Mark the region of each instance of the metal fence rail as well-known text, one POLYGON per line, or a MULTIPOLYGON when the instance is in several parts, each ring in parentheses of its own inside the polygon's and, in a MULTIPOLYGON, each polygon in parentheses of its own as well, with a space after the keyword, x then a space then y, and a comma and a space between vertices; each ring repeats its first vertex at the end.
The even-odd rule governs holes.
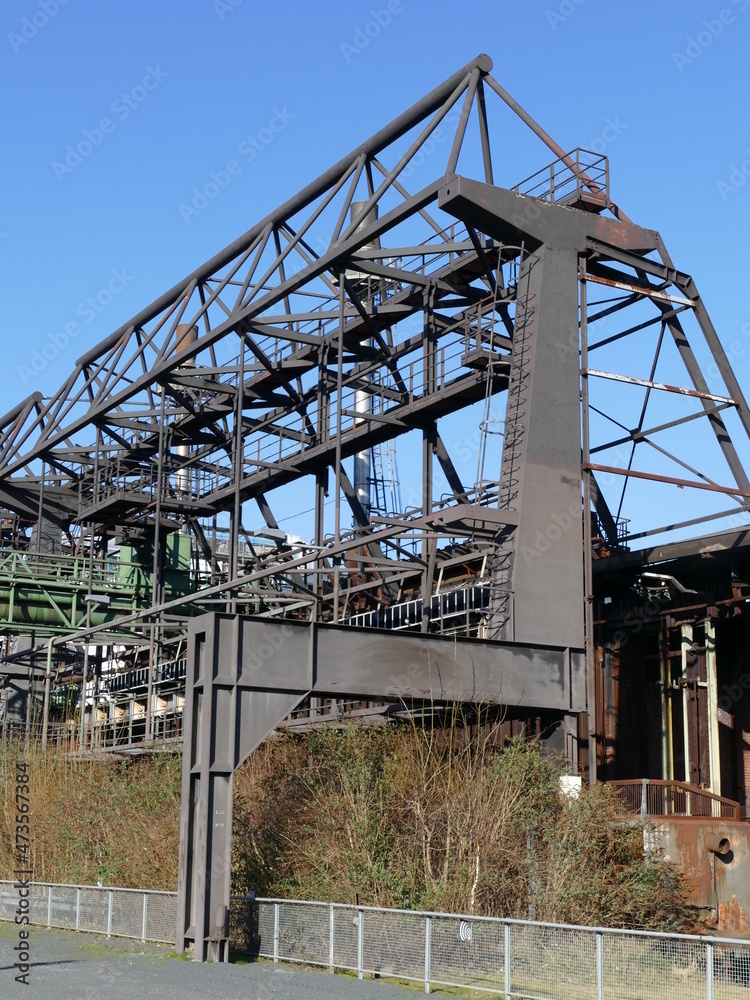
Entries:
MULTIPOLYGON (((728 1000, 747 1000, 750 989, 750 941, 572 926, 524 921, 288 900, 231 898, 230 939, 233 949, 269 959, 357 972, 360 979, 367 975, 409 979, 423 984, 426 993, 434 986, 466 988, 497 995, 538 1000, 728 1000)), ((173 943, 176 918, 176 893, 101 887, 34 883, 29 890, 29 915, 32 924, 168 943, 173 943)), ((14 920, 20 896, 12 881, 0 881, 0 919, 14 920)))
MULTIPOLYGON (((29 888, 29 916, 31 924, 55 928, 92 932, 104 935, 173 944, 175 937, 176 915, 176 893, 92 886, 33 883, 29 888)), ((0 881, 0 919, 14 921, 19 904, 19 894, 12 881, 0 881)))
POLYGON ((750 983, 750 942, 695 936, 581 927, 506 919, 406 911, 300 901, 260 899, 252 902, 233 896, 230 931, 233 946, 264 958, 357 972, 359 979, 366 975, 391 976, 423 983, 425 992, 439 986, 466 988, 493 994, 536 1000, 708 1000, 747 1000, 750 983))
POLYGON ((740 822, 740 803, 681 781, 645 778, 613 781, 608 783, 620 796, 626 807, 631 813, 640 815, 643 820, 650 816, 656 818, 671 816, 685 818, 724 818, 740 822))

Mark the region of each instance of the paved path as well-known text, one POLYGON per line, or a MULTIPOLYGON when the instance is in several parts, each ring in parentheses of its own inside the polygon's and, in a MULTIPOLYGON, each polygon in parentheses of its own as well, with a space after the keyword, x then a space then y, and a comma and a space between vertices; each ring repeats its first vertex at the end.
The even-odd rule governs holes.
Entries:
POLYGON ((204 965, 171 957, 169 947, 68 932, 31 928, 31 955, 28 987, 14 981, 19 970, 12 968, 16 957, 12 948, 18 943, 17 930, 12 924, 0 923, 0 999, 7 1000, 139 1000, 152 997, 165 1000, 343 1000, 414 1000, 414 990, 371 980, 359 981, 349 976, 328 974, 263 961, 246 964, 204 965))

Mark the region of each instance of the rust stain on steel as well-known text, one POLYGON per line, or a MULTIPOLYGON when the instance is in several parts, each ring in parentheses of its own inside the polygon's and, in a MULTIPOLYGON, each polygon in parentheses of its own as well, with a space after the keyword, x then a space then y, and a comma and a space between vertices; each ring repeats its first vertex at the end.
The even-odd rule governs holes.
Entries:
POLYGON ((629 384, 672 392, 692 397, 736 405, 734 400, 729 397, 703 392, 696 390, 648 380, 626 375, 588 368, 583 368, 580 374, 618 381, 629 384))
POLYGON ((667 857, 677 865, 691 885, 690 903, 703 910, 703 919, 710 929, 729 932, 747 932, 750 928, 750 824, 738 821, 689 818, 685 819, 660 819, 655 825, 657 842, 667 857), (706 847, 706 839, 712 835, 729 840, 729 851, 723 856, 714 854, 706 847))
POLYGON ((690 307, 694 307, 695 304, 693 300, 680 296, 670 294, 655 288, 648 288, 640 285, 590 274, 586 275, 585 280, 627 291, 640 295, 652 298, 690 307))
POLYGON ((587 470, 596 471, 637 478, 685 487, 689 487, 736 496, 750 497, 750 491, 746 491, 733 487, 727 487, 707 482, 689 480, 643 472, 636 470, 591 463, 582 463, 582 468, 587 470))

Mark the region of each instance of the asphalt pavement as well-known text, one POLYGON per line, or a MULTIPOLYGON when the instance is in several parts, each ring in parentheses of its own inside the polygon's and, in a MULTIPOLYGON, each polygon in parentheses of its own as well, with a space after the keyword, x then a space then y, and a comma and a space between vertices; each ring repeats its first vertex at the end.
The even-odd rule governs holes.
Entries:
POLYGON ((18 928, 11 924, 0 923, 0 999, 5 1000, 139 1000, 152 997, 164 1000, 322 1000, 413 1000, 417 991, 382 981, 358 980, 354 977, 263 961, 206 965, 176 957, 170 947, 119 939, 110 939, 71 932, 29 927, 28 986, 14 979, 23 973, 13 966, 20 954, 14 950, 19 944, 18 928))

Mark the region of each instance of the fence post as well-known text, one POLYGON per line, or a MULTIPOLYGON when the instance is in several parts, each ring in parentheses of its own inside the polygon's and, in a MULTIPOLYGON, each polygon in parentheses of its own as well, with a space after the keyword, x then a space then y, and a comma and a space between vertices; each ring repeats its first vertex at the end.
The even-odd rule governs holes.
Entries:
POLYGON ((504 968, 505 990, 506 997, 510 998, 511 980, 511 963, 510 940, 510 926, 506 920, 504 923, 504 968))
POLYGON ((278 962, 279 958, 279 904, 274 902, 273 907, 273 958, 274 962, 278 962))
POLYGON ((51 926, 51 920, 52 898, 52 885, 48 885, 48 896, 47 919, 47 927, 50 928, 51 926))
POLYGON ((358 979, 363 979, 363 911, 359 908, 357 919, 358 934, 357 939, 357 965, 358 979))
POLYGON ((713 1000, 714 994, 714 964, 713 941, 706 941, 706 994, 707 1000, 713 1000))
POLYGON ((80 926, 80 915, 81 893, 81 888, 77 886, 76 916, 76 923, 75 930, 79 932, 80 926))
POLYGON ((431 930, 432 918, 429 916, 425 916, 425 958, 424 989, 425 993, 430 993, 430 963, 431 941, 431 930))
POLYGON ((335 922, 335 912, 333 902, 329 906, 329 973, 334 974, 334 944, 335 922))
POLYGON ((142 930, 142 935, 141 939, 144 943, 146 940, 148 910, 148 892, 144 890, 143 899, 142 930))
POLYGON ((108 892, 108 906, 107 929, 107 937, 110 938, 111 936, 112 919, 113 905, 113 890, 109 889, 108 892))
POLYGON ((596 970, 597 992, 597 1000, 603 1000, 604 994, 603 957, 603 933, 597 930, 596 935, 596 970))

